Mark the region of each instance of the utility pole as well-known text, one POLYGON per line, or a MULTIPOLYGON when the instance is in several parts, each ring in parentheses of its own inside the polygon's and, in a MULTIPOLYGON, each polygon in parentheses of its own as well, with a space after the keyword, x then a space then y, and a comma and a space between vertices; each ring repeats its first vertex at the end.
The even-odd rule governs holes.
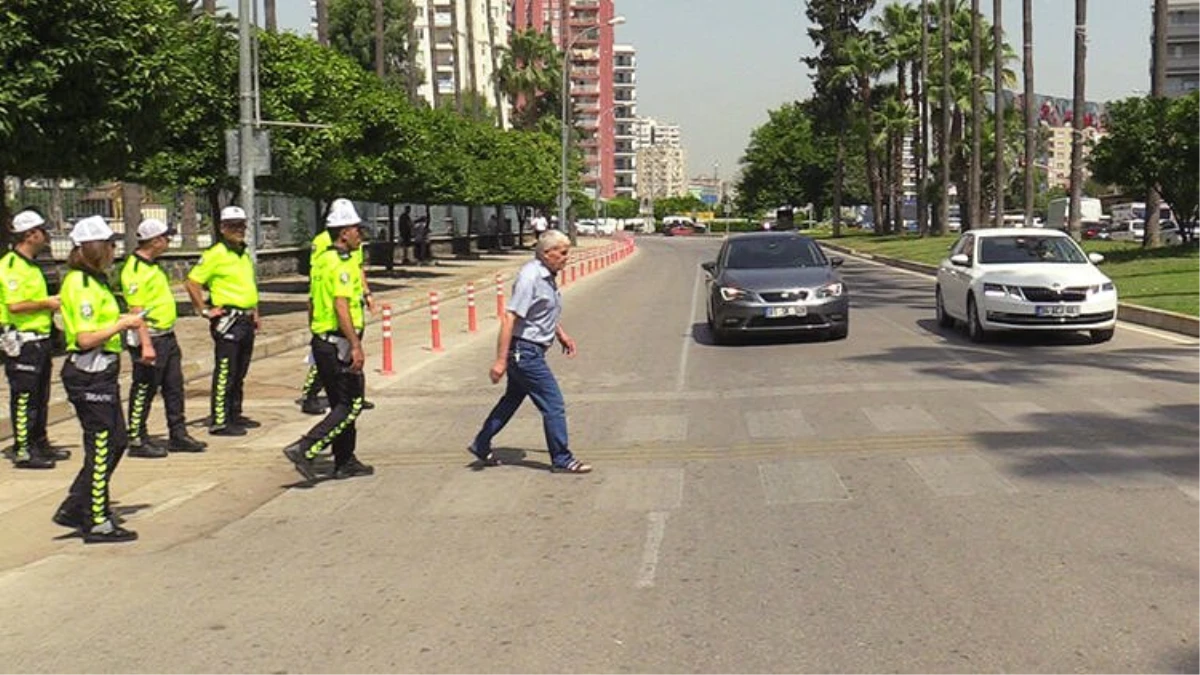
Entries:
MULTIPOLYGON (((949 83, 951 70, 949 60, 950 31, 953 7, 953 0, 942 0, 941 19, 939 27, 942 56, 941 63, 942 77, 940 122, 941 120, 940 160, 939 164, 940 180, 939 222, 938 234, 943 234, 948 230, 949 210, 949 185, 950 179, 948 146, 951 128, 949 83)), ((960 223, 963 220, 960 199, 960 223)))
MULTIPOLYGON (((1154 0, 1153 7, 1152 58, 1151 83, 1151 99, 1160 99, 1166 95, 1165 86, 1167 51, 1166 46, 1167 0, 1154 0)), ((1145 224, 1143 245, 1147 247, 1158 247, 1162 244, 1160 215, 1162 199, 1156 186, 1151 186, 1146 197, 1145 224)))
POLYGON ((1033 227, 1035 195, 1035 178, 1036 142, 1038 131, 1038 122, 1035 114, 1034 95, 1033 33, 1032 14, 1032 0, 1023 0, 1023 49, 1025 138, 1024 157, 1024 215, 1025 227, 1033 227))
POLYGON ((375 14, 375 73, 381 80, 385 74, 384 51, 384 9, 383 0, 375 0, 374 6, 375 14))
POLYGON ((918 218, 918 230, 921 236, 926 236, 929 232, 927 195, 929 160, 929 141, 928 78, 928 58, 929 40, 928 25, 929 21, 928 0, 921 0, 920 11, 921 33, 920 62, 920 95, 918 99, 919 112, 920 154, 917 162, 918 174, 918 192, 917 196, 918 218))
POLYGON ((1003 87, 1003 49, 1002 8, 1003 0, 993 0, 993 80, 995 125, 994 140, 994 180, 995 200, 994 227, 1003 227, 1005 192, 1007 177, 1004 155, 1004 110, 1003 87))
POLYGON ((277 23, 276 0, 263 0, 265 19, 265 27, 268 32, 275 33, 277 32, 277 23))
POLYGON ((1087 0, 1075 0, 1074 75, 1072 121, 1072 150, 1069 207, 1070 211, 1069 232, 1072 238, 1078 242, 1081 238, 1081 223, 1080 204, 1082 193, 1083 110, 1085 105, 1086 63, 1086 28, 1087 0))
MULTIPOLYGON (((251 21, 252 13, 252 0, 239 0, 238 32, 239 38, 239 164, 241 205, 246 213, 247 223, 246 243, 252 259, 256 262, 257 226, 257 217, 255 209, 254 142, 254 110, 253 67, 251 42, 253 38, 251 21)), ((318 0, 320 7, 323 0, 318 0)))
MULTIPOLYGON (((983 209, 981 196, 982 172, 981 166, 983 105, 981 80, 982 76, 980 37, 980 0, 972 0, 970 29, 971 69, 971 151, 968 184, 968 216, 963 219, 960 205, 960 219, 962 223, 962 231, 983 226, 983 209)), ((949 82, 948 78, 943 82, 949 82)))
POLYGON ((317 37, 318 44, 327 47, 329 46, 328 18, 328 0, 313 0, 316 9, 317 37))

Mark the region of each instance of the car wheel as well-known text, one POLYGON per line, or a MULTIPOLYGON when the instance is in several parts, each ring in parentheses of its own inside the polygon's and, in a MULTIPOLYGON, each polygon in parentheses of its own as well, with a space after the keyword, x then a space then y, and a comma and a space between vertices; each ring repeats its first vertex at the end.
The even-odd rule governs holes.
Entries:
POLYGON ((847 322, 841 325, 831 328, 828 332, 828 338, 831 340, 842 340, 848 338, 849 328, 849 323, 847 322))
POLYGON ((987 333, 981 324, 975 300, 973 296, 968 298, 967 311, 967 331, 969 339, 973 342, 979 343, 984 342, 987 338, 987 333))
POLYGON ((1113 337, 1116 329, 1101 329, 1099 330, 1094 330, 1090 331, 1090 336, 1093 343, 1102 343, 1110 341, 1113 337))
POLYGON ((952 328, 954 325, 954 319, 945 310, 942 292, 938 287, 935 292, 936 298, 936 317, 938 326, 942 328, 952 328))

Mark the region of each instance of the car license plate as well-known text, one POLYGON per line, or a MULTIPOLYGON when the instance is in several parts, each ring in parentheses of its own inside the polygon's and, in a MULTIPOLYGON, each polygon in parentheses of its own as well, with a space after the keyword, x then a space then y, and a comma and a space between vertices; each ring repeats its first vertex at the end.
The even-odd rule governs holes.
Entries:
POLYGON ((768 318, 779 318, 791 316, 806 316, 806 307, 800 306, 786 306, 784 307, 769 307, 765 309, 765 316, 768 318))
POLYGON ((1040 305, 1036 307, 1036 315, 1045 317, 1066 316, 1078 316, 1080 313, 1080 305, 1040 305))

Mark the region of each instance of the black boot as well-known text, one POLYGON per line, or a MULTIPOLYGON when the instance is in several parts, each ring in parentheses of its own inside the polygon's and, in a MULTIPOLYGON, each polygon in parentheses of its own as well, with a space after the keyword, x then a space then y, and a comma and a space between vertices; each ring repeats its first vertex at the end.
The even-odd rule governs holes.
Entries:
POLYGON ((283 454, 293 463, 297 471, 308 481, 314 481, 318 478, 312 460, 308 458, 306 454, 307 448, 303 441, 299 441, 288 446, 283 450, 283 454))
POLYGON ((208 445, 191 437, 186 431, 182 431, 170 436, 167 449, 171 452, 181 452, 194 453, 203 452, 208 445))
POLYGON ((132 457, 147 458, 163 458, 168 456, 168 452, 166 448, 155 443, 148 437, 131 438, 128 443, 128 450, 127 454, 132 457))

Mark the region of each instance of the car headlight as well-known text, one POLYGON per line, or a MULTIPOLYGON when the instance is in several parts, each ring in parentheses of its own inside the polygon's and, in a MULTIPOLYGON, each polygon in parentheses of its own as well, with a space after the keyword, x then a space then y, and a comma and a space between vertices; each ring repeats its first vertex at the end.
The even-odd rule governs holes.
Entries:
POLYGON ((843 284, 839 282, 835 282, 818 288, 815 295, 819 299, 835 297, 842 295, 844 288, 843 284))
POLYGON ((1019 287, 993 283, 984 283, 983 288, 984 296, 998 298, 1007 298, 1023 300, 1024 297, 1019 287))
POLYGON ((1089 293, 1091 294, 1110 293, 1115 291, 1115 286, 1113 282, 1107 282, 1102 284, 1090 286, 1089 289, 1089 293))
POLYGON ((720 287, 719 291, 722 298, 726 301, 731 301, 747 297, 747 292, 741 289, 734 287, 720 287))

